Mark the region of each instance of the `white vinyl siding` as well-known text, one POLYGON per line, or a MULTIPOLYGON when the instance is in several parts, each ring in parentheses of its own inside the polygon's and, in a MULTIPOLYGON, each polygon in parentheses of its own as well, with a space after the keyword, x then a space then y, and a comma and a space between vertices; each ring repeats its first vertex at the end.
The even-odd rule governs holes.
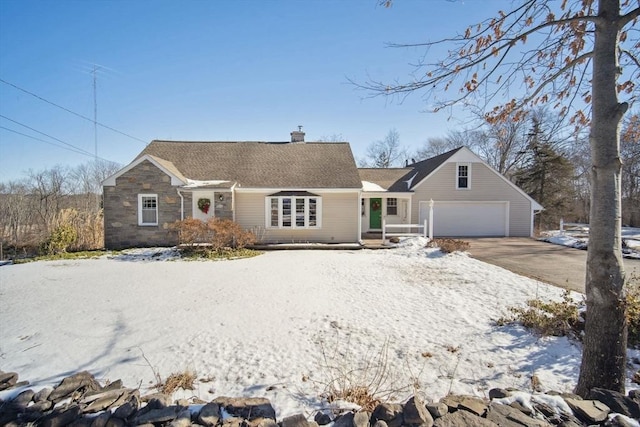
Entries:
POLYGON ((457 163, 449 161, 414 189, 411 217, 415 220, 419 220, 419 202, 432 200, 437 201, 476 201, 480 202, 493 201, 509 202, 508 223, 508 235, 529 237, 531 233, 531 201, 497 175, 484 164, 477 162, 471 163, 473 172, 473 185, 465 191, 457 191, 457 181, 452 178, 457 176, 457 163))
MULTIPOLYGON (((244 192, 236 190, 235 197, 236 221, 245 229, 258 231, 264 243, 286 243, 309 242, 336 243, 346 242, 351 243, 359 241, 359 217, 360 202, 357 191, 347 192, 330 192, 324 193, 320 190, 313 189, 313 193, 317 195, 318 202, 315 207, 317 225, 308 227, 286 227, 270 226, 271 222, 276 220, 278 209, 272 209, 271 204, 274 197, 268 197, 274 192, 244 192), (265 217, 268 211, 268 221, 265 225, 265 217), (271 212, 276 212, 273 216, 271 212)), ((313 203, 309 203, 309 224, 313 223, 313 203)), ((294 198, 299 196, 290 196, 294 198)))
POLYGON ((138 225, 143 226, 154 226, 158 225, 158 198, 157 194, 138 194, 138 225))
POLYGON ((302 196, 280 196, 276 197, 266 197, 266 228, 317 228, 321 227, 321 205, 322 201, 320 197, 302 196))

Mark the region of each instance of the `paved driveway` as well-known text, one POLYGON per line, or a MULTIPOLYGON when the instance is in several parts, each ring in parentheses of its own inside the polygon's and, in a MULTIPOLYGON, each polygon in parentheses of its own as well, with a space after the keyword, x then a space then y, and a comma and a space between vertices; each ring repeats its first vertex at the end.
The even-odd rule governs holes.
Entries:
MULTIPOLYGON (((584 293, 584 286, 586 266, 586 251, 543 242, 528 238, 465 238, 470 244, 469 254, 476 259, 499 266, 519 274, 564 288, 584 293)), ((624 258, 624 262, 627 275, 632 274, 640 275, 640 260, 624 258)))

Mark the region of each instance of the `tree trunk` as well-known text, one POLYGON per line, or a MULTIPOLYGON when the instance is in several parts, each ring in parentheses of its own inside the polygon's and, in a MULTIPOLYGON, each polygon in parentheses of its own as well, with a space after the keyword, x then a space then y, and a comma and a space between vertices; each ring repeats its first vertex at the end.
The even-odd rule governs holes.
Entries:
POLYGON ((617 47, 619 30, 620 0, 599 0, 594 44, 593 67, 592 120, 591 124, 590 141, 592 160, 590 227, 586 280, 586 294, 587 310, 582 361, 576 393, 584 397, 593 387, 600 387, 624 393, 627 331, 625 316, 624 289, 625 275, 622 261, 621 240, 621 171, 619 136, 621 120, 627 108, 627 104, 619 104, 617 99, 616 84, 618 70, 617 47))

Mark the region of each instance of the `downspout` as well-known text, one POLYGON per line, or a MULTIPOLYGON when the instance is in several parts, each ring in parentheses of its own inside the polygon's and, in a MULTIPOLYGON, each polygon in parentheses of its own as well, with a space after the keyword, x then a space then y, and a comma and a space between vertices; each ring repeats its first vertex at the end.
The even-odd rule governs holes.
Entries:
POLYGON ((181 210, 180 208, 181 221, 184 220, 184 198, 178 187, 177 189, 176 188, 177 192, 181 200, 181 210))
POLYGON ((362 198, 362 190, 358 190, 358 198, 357 217, 358 231, 357 240, 359 244, 364 245, 364 243, 362 239, 362 214, 361 212, 363 199, 362 198))
POLYGON ((232 202, 232 218, 233 222, 236 222, 236 218, 235 199, 235 191, 234 191, 237 184, 237 183, 238 182, 234 183, 230 189, 231 190, 232 202))

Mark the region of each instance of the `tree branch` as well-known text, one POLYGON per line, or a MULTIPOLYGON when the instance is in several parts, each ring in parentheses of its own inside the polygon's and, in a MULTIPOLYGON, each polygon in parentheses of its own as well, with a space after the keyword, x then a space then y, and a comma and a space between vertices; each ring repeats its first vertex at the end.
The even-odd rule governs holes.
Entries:
POLYGON ((589 51, 575 58, 557 71, 549 77, 540 83, 531 95, 524 98, 520 103, 521 106, 525 105, 535 99, 537 95, 541 92, 543 88, 557 79, 561 75, 578 64, 587 59, 589 59, 593 56, 593 52, 589 51))
POLYGON ((628 13, 625 15, 623 15, 619 21, 619 27, 617 28, 622 29, 627 24, 632 21, 636 19, 640 16, 640 7, 637 8, 632 10, 628 13))
POLYGON ((632 62, 639 68, 640 68, 640 60, 636 57, 629 51, 625 49, 619 47, 620 53, 624 54, 628 57, 629 57, 632 62))

